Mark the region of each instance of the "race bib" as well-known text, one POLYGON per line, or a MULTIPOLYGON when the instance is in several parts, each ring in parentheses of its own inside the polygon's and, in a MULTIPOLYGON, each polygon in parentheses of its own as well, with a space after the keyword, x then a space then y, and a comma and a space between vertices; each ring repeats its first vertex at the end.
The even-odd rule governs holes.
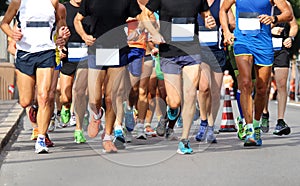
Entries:
POLYGON ((217 45, 218 41, 219 34, 217 29, 210 29, 206 28, 203 26, 199 26, 199 29, 198 36, 200 44, 204 46, 212 46, 217 45))
POLYGON ((68 60, 71 62, 78 62, 84 58, 86 58, 88 55, 88 48, 86 44, 84 43, 77 43, 72 42, 68 43, 68 60))
POLYGON ((195 26, 194 22, 194 18, 174 18, 172 19, 171 32, 171 41, 193 41, 194 35, 195 26))
POLYGON ((117 48, 108 48, 110 49, 104 48, 97 48, 96 51, 96 65, 105 66, 116 66, 120 64, 119 59, 120 61, 119 49, 117 48))
POLYGON ((273 48, 280 49, 282 48, 283 38, 278 38, 272 37, 273 48))
POLYGON ((254 13, 240 13, 239 15, 238 22, 238 26, 241 31, 251 31, 260 30, 261 26, 258 16, 259 16, 259 13, 252 12, 254 13))

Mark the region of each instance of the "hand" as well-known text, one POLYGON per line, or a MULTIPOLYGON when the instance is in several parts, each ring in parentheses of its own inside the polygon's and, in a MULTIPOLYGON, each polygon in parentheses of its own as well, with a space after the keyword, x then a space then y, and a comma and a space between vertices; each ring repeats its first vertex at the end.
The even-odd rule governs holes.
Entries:
POLYGON ((91 46, 95 43, 96 39, 97 38, 95 38, 91 35, 84 35, 86 36, 82 36, 84 37, 82 38, 85 42, 87 46, 91 46))
POLYGON ((159 52, 159 49, 155 47, 155 49, 154 47, 151 51, 151 55, 153 56, 157 56, 159 52))
POLYGON ((274 35, 281 35, 281 34, 284 29, 283 27, 274 27, 271 29, 271 33, 274 35))
POLYGON ((22 39, 23 35, 20 28, 14 28, 13 31, 13 39, 16 41, 20 41, 22 39))
POLYGON ((210 29, 214 28, 216 25, 216 23, 214 17, 210 15, 210 16, 205 17, 205 26, 210 29))
POLYGON ((59 36, 66 40, 70 37, 71 34, 68 28, 69 27, 63 26, 61 28, 60 26, 59 33, 58 31, 59 36))
POLYGON ((273 16, 270 16, 268 15, 263 14, 258 16, 261 23, 266 24, 264 25, 269 25, 273 23, 274 19, 273 16))
POLYGON ((228 45, 232 45, 234 41, 234 35, 230 32, 224 33, 226 32, 223 33, 224 37, 224 45, 227 46, 228 45))
POLYGON ((289 37, 285 39, 283 43, 283 45, 287 48, 291 48, 292 46, 292 39, 289 37))
POLYGON ((64 47, 66 43, 65 38, 64 40, 62 36, 57 36, 56 40, 56 44, 59 48, 63 48, 64 47))

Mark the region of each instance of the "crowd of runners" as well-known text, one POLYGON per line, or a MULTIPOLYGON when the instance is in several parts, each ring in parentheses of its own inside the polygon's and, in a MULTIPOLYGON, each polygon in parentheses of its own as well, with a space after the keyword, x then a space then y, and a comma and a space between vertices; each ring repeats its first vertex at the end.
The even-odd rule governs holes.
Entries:
POLYGON ((277 97, 278 103, 277 123, 273 135, 289 135, 291 130, 284 120, 287 97, 287 82, 290 62, 288 54, 298 30, 290 3, 285 0, 261 0, 254 3, 250 0, 131 0, 100 0, 71 0, 60 4, 58 0, 12 0, 1 24, 1 29, 7 34, 9 41, 8 51, 15 56, 15 63, 20 105, 25 108, 32 125, 31 140, 36 140, 35 153, 44 153, 49 151, 48 147, 55 146, 49 137, 49 133, 68 126, 75 126, 74 139, 77 144, 86 143, 85 128, 90 138, 101 138, 104 152, 111 153, 126 148, 126 143, 130 143, 133 137, 139 140, 145 140, 149 137, 162 136, 169 140, 178 140, 177 154, 191 154, 193 150, 190 145, 190 138, 209 143, 217 143, 214 127, 219 110, 224 71, 228 76, 228 60, 237 79, 238 89, 236 96, 239 113, 237 137, 244 142, 244 146, 262 146, 261 131, 265 133, 269 132, 269 122, 268 99, 272 73, 276 82, 278 93, 277 97), (192 125, 199 118, 199 130, 195 136, 191 136, 190 130, 192 125), (174 127, 182 128, 181 136, 175 137, 174 127), (154 126, 152 122, 153 117, 158 117, 158 124, 154 126), (9 26, 14 21, 13 27, 9 26))

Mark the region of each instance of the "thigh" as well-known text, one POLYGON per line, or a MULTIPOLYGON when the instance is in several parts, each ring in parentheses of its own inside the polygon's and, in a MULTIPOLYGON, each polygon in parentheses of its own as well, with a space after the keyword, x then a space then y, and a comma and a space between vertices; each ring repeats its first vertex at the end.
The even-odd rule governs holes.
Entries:
POLYGON ((176 101, 181 100, 182 92, 182 79, 181 74, 166 74, 165 72, 164 76, 164 80, 166 93, 170 101, 172 100, 176 101))
POLYGON ((253 56, 251 55, 240 55, 235 57, 237 65, 237 66, 239 73, 239 78, 240 82, 247 81, 251 81, 252 77, 252 72, 253 60, 253 56))
POLYGON ((17 69, 16 72, 16 81, 19 93, 20 104, 25 107, 31 103, 34 97, 35 91, 35 85, 36 81, 35 80, 35 76, 31 76, 21 72, 17 69))
POLYGON ((36 85, 38 93, 38 96, 42 96, 42 97, 46 96, 46 98, 49 94, 51 86, 52 78, 53 76, 54 68, 38 68, 36 71, 36 85))
POLYGON ((73 85, 73 90, 76 91, 84 91, 85 93, 86 88, 87 90, 88 78, 88 69, 86 68, 79 68, 78 70, 77 68, 76 74, 73 85))

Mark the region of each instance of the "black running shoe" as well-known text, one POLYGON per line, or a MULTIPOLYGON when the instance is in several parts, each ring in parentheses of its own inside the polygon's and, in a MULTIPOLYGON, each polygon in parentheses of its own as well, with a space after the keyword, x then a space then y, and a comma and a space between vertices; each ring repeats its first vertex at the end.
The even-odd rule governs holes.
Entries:
POLYGON ((274 135, 283 136, 281 135, 286 135, 290 134, 291 130, 289 126, 283 121, 285 120, 278 120, 278 122, 275 128, 275 131, 273 133, 274 135))

